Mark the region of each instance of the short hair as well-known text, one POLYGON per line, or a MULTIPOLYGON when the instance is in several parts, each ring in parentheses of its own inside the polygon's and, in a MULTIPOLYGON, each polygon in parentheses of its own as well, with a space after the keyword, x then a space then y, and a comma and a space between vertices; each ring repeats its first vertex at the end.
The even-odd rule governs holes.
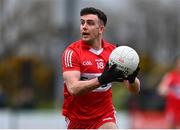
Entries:
POLYGON ((88 14, 92 14, 97 15, 99 19, 103 22, 104 26, 106 26, 107 21, 107 17, 105 13, 100 10, 93 7, 85 7, 87 8, 83 8, 80 12, 80 16, 87 15, 88 14))

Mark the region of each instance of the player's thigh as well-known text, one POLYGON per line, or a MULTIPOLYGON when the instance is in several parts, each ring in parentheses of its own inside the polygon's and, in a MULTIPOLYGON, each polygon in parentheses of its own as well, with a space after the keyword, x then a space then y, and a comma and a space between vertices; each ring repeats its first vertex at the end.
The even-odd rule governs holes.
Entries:
POLYGON ((117 129, 117 125, 113 122, 108 122, 106 123, 105 123, 98 128, 100 129, 117 129))

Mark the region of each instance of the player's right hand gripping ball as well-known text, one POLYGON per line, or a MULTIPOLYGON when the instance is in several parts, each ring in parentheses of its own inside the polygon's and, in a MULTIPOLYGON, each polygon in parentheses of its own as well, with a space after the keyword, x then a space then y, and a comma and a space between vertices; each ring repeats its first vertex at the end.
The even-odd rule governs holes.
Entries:
POLYGON ((140 69, 139 65, 136 70, 130 75, 128 75, 127 77, 123 78, 127 80, 131 83, 134 83, 140 69))

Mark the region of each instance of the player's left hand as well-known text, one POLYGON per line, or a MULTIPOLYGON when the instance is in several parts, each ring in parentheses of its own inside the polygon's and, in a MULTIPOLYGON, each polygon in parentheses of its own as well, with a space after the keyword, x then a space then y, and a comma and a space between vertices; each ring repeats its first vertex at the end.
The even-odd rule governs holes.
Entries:
POLYGON ((108 84, 108 83, 116 81, 117 82, 123 82, 123 72, 116 69, 117 65, 115 64, 110 67, 109 68, 109 64, 107 61, 107 63, 102 74, 100 74, 102 75, 98 77, 98 82, 99 80, 100 85, 108 84))
POLYGON ((139 72, 140 68, 139 65, 136 70, 130 75, 129 75, 126 77, 123 78, 127 80, 131 83, 134 83, 137 76, 139 72))

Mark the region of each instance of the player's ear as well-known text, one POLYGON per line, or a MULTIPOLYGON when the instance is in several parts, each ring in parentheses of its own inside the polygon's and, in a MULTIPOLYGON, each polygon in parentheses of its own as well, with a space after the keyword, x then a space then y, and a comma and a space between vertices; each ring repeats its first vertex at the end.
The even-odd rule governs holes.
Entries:
POLYGON ((105 31, 105 27, 104 23, 100 20, 99 25, 99 33, 101 34, 105 31))
POLYGON ((104 25, 100 24, 99 31, 100 34, 104 34, 102 33, 106 30, 105 29, 104 25))

